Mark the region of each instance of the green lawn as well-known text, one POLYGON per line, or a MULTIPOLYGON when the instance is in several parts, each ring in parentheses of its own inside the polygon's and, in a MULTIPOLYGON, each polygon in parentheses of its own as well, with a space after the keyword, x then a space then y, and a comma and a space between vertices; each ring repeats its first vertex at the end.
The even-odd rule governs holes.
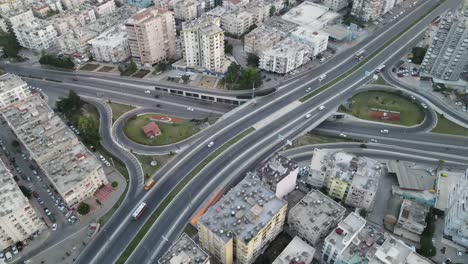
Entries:
POLYGON ((116 67, 105 66, 101 67, 98 71, 99 72, 108 72, 114 69, 116 67))
POLYGON ((382 91, 371 91, 358 94, 351 98, 352 104, 350 111, 346 110, 344 112, 362 119, 409 126, 415 125, 421 123, 424 119, 424 113, 418 105, 407 99, 398 95, 382 91), (371 119, 369 116, 369 111, 374 108, 400 112, 401 121, 388 121, 376 119, 371 119))
POLYGON ((99 66, 99 64, 93 64, 90 63, 86 64, 80 68, 80 70, 87 71, 92 71, 96 70, 99 66))
POLYGON ((179 124, 171 124, 160 122, 156 122, 161 130, 161 135, 156 137, 152 139, 145 136, 143 132, 143 127, 150 122, 150 117, 155 114, 147 114, 132 118, 128 120, 124 127, 124 132, 127 137, 135 142, 146 145, 154 146, 171 144, 177 142, 178 142, 191 136, 200 131, 198 126, 193 122, 189 120, 184 120, 179 124))
POLYGON ((190 223, 188 224, 187 225, 184 230, 184 234, 185 232, 189 237, 193 238, 197 235, 198 231, 199 230, 190 223))
POLYGON ((152 177, 156 171, 169 161, 169 159, 173 156, 169 155, 156 155, 152 156, 144 155, 139 155, 135 154, 136 158, 137 157, 141 164, 146 180, 152 177), (157 161, 157 165, 155 166, 151 166, 151 161, 154 161, 153 160, 157 161))
POLYGON ((468 129, 458 125, 454 123, 442 116, 442 115, 438 114, 438 121, 436 127, 430 132, 445 134, 468 136, 468 129))
POLYGON ((110 102, 109 105, 112 109, 112 114, 113 114, 112 118, 113 122, 120 117, 120 116, 129 111, 135 109, 135 107, 134 106, 122 104, 110 102))
POLYGON ((142 69, 140 70, 134 74, 133 73, 132 77, 141 78, 145 77, 150 71, 148 70, 144 70, 142 69))
POLYGON ((379 75, 378 74, 378 78, 377 80, 373 80, 369 83, 373 84, 384 85, 388 85, 386 81, 379 75))
POLYGON ((293 141, 293 146, 291 147, 296 147, 308 145, 319 144, 329 143, 346 142, 352 142, 353 140, 347 138, 339 137, 324 136, 309 132, 309 133, 298 138, 293 141))

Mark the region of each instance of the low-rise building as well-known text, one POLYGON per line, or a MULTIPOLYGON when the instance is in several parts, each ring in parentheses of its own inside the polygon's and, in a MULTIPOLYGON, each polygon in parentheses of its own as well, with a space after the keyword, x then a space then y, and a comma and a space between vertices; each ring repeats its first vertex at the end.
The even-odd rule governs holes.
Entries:
POLYGON ((401 205, 399 216, 393 231, 395 234, 406 238, 419 243, 419 235, 422 234, 426 227, 426 215, 429 211, 429 207, 411 200, 404 199, 401 205))
POLYGON ((289 159, 280 155, 275 153, 272 158, 267 161, 264 165, 259 168, 256 172, 260 179, 273 190, 278 198, 283 198, 295 189, 296 185, 297 176, 299 169, 297 164, 289 159))
POLYGON ((453 187, 452 191, 450 192, 446 210, 445 213, 445 218, 444 235, 450 237, 452 241, 456 243, 465 247, 468 247, 468 206, 467 208, 468 200, 468 168, 465 173, 453 187))
POLYGON ((118 26, 101 34, 87 43, 90 45, 90 51, 95 61, 102 62, 119 63, 126 60, 130 57, 130 49, 128 43, 126 31, 122 31, 118 26))
POLYGON ((14 180, 12 175, 0 158, 0 179, 2 184, 0 186, 0 250, 4 250, 18 242, 23 241, 46 228, 39 215, 35 211, 14 180))
POLYGON ((158 261, 158 264, 187 264, 191 263, 200 264, 210 264, 210 259, 208 254, 204 251, 184 232, 179 238, 163 255, 158 261))
POLYGON ((61 196, 63 201, 71 207, 75 207, 80 202, 91 196, 97 191, 99 187, 108 183, 101 164, 94 156, 78 139, 74 134, 66 125, 54 112, 37 94, 15 104, 11 105, 3 110, 2 115, 19 140, 29 152, 30 156, 38 165, 41 170, 47 177, 51 187, 61 196))
POLYGON ((273 264, 288 264, 295 263, 310 264, 312 261, 314 256, 315 250, 312 246, 308 245, 307 243, 297 236, 295 236, 292 240, 274 261, 273 264))
POLYGON ((328 43, 329 34, 322 31, 310 31, 303 27, 299 27, 291 33, 290 37, 301 42, 309 47, 310 52, 310 56, 314 57, 325 51, 327 49, 328 43))
POLYGON ((126 0, 126 4, 134 6, 140 8, 146 8, 152 5, 152 0, 126 0))
POLYGON ((259 55, 261 52, 270 48, 280 41, 287 37, 287 34, 281 31, 276 28, 263 25, 257 28, 256 28, 244 36, 244 53, 251 53, 259 55))
POLYGON ((264 70, 281 74, 286 74, 301 66, 310 60, 310 50, 308 46, 299 41, 290 38, 286 38, 268 49, 260 53, 259 60, 259 68, 264 70))
POLYGON ((25 82, 19 77, 13 74, 7 73, 0 76, 0 109, 10 106, 10 105, 23 100, 27 98, 31 95, 30 91, 26 82, 25 82))
POLYGON ((109 0, 107 1, 98 1, 94 7, 93 5, 93 8, 98 18, 99 17, 100 17, 112 14, 113 13, 116 11, 116 7, 115 0, 109 0))
POLYGON ((349 5, 350 1, 351 0, 322 0, 323 5, 324 5, 328 7, 332 10, 337 11, 339 11, 345 8, 349 5))
POLYGON ((29 22, 16 27, 14 30, 18 42, 22 47, 39 51, 46 50, 56 44, 57 32, 52 24, 46 21, 42 20, 34 20, 36 21, 29 22))
POLYGON ((36 1, 32 3, 31 4, 31 10, 33 11, 34 15, 40 18, 45 18, 56 13, 62 12, 63 10, 62 4, 60 0, 44 0, 40 1, 36 1))
POLYGON ((240 10, 236 11, 226 12, 221 18, 221 27, 226 32, 236 37, 239 37, 245 33, 247 33, 254 24, 256 18, 252 14, 244 10, 240 10))
POLYGON ((264 21, 270 17, 270 14, 271 4, 267 2, 263 1, 252 1, 246 5, 244 9, 248 12, 252 14, 253 18, 253 24, 258 26, 262 25, 264 21))
POLYGON ((174 14, 175 18, 181 20, 185 21, 189 21, 195 19, 199 17, 204 13, 205 9, 205 2, 198 0, 180 0, 175 3, 174 8, 174 14))
POLYGON ((234 187, 218 202, 208 209, 208 211, 199 219, 198 224, 199 234, 201 245, 205 250, 224 264, 240 263, 243 264, 251 264, 263 251, 274 238, 282 231, 284 222, 286 217, 287 202, 279 198, 253 174, 248 174, 239 184, 234 187))
POLYGON ((79 7, 84 4, 84 2, 87 0, 62 0, 62 2, 64 6, 67 10, 70 10, 79 7))
POLYGON ((318 31, 327 25, 334 24, 338 21, 341 16, 340 14, 330 10, 328 7, 311 2, 305 0, 304 2, 290 9, 288 12, 281 16, 282 19, 291 22, 308 30, 312 32, 318 31))
POLYGON ((384 6, 386 1, 382 0, 354 0, 353 2, 351 14, 358 18, 359 19, 365 22, 371 22, 376 20, 382 16, 380 15, 383 15, 384 6))
POLYGON ((292 232, 294 233, 314 246, 320 241, 318 240, 325 238, 329 233, 344 217, 346 210, 345 208, 330 198, 319 191, 315 190, 310 192, 289 211, 288 218, 288 224, 292 232))

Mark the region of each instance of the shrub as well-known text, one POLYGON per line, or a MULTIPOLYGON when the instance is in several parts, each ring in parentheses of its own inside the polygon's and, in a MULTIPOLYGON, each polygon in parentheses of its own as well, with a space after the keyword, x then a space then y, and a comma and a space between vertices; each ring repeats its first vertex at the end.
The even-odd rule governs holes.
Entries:
POLYGON ((83 202, 79 204, 77 210, 80 215, 85 215, 89 213, 90 211, 90 205, 86 203, 83 202))

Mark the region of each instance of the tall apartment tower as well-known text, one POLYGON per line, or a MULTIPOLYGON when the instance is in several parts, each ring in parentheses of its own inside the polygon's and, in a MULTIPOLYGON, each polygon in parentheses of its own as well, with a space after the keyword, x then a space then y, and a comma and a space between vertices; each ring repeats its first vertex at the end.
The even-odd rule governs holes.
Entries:
POLYGON ((137 64, 144 65, 151 65, 158 63, 167 59, 176 57, 176 36, 175 21, 173 13, 167 10, 154 7, 144 9, 130 18, 125 25, 128 36, 128 40, 132 57, 137 64))
POLYGON ((13 74, 6 73, 0 76, 0 109, 1 109, 17 102, 25 99, 31 95, 31 93, 26 82, 25 82, 19 77, 13 74))
POLYGON ((254 174, 248 173, 246 177, 236 186, 227 193, 219 202, 214 205, 202 216, 198 222, 199 235, 202 248, 216 258, 220 263, 227 264, 237 263, 238 264, 251 264, 264 250, 275 237, 282 231, 284 222, 286 217, 287 203, 285 200, 277 198, 274 193, 257 178, 254 174))
POLYGON ((8 170, 3 162, 0 159, 0 179, 2 183, 0 186, 0 250, 3 250, 20 241, 24 241, 33 234, 45 229, 45 226, 27 199, 23 194, 14 180, 12 175, 8 170))
POLYGON ((181 34, 183 42, 183 55, 187 66, 192 67, 201 67, 213 72, 222 72, 222 68, 225 60, 224 45, 224 32, 220 27, 220 17, 205 16, 190 22, 183 22, 181 34))
POLYGON ((423 75, 447 81, 455 81, 459 80, 461 74, 465 69, 468 63, 468 11, 465 6, 465 10, 452 14, 448 14, 441 20, 438 31, 436 33, 421 65, 421 71, 423 75))
POLYGON ((444 234, 452 238, 452 241, 465 247, 468 247, 468 179, 468 168, 463 177, 461 177, 450 193, 448 202, 448 206, 445 212, 445 221, 444 234))
POLYGON ((385 4, 385 0, 354 0, 353 3, 351 14, 362 20, 366 22, 371 21, 373 21, 379 18, 382 13, 385 4))

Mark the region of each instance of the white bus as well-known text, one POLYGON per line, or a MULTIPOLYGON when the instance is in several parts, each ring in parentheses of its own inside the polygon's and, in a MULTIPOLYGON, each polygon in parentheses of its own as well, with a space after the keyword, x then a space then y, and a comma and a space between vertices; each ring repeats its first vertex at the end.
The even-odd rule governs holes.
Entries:
POLYGON ((147 207, 147 204, 143 202, 136 208, 137 209, 133 212, 132 216, 134 220, 138 220, 143 213, 147 207))

